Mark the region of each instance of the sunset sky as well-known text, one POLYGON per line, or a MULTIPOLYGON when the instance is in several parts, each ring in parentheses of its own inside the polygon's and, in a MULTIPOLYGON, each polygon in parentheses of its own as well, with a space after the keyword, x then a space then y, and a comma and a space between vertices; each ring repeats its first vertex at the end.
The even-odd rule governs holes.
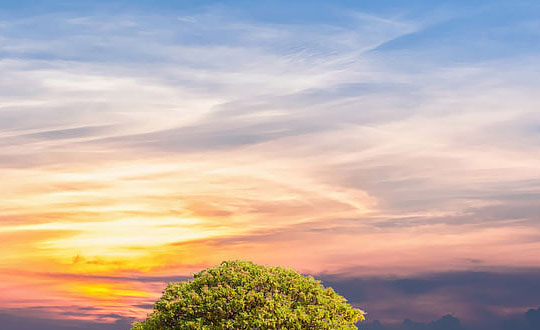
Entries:
POLYGON ((0 321, 2 330, 127 329, 132 321, 143 319, 168 282, 188 279, 191 274, 225 260, 240 259, 268 265, 288 266, 326 281, 358 308, 366 309, 371 326, 391 327, 407 318, 426 324, 450 313, 471 330, 483 329, 506 322, 520 322, 527 310, 540 307, 540 5, 539 1, 266 1, 59 1, 0 0, 0 321))

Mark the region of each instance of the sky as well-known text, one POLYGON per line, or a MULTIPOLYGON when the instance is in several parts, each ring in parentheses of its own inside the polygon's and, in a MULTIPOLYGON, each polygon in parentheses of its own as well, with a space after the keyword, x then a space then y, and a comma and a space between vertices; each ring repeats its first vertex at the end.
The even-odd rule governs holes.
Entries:
POLYGON ((144 319, 168 282, 186 280, 194 273, 225 260, 250 260, 260 264, 290 267, 320 279, 368 313, 363 329, 484 330, 540 330, 540 4, 536 1, 223 1, 92 1, 0 0, 0 321, 4 330, 129 329, 131 322, 144 319))

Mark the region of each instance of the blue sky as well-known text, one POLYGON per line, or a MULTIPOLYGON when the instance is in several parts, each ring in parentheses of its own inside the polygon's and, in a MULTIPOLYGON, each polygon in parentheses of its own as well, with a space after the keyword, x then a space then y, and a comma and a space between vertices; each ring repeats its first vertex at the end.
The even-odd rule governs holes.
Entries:
MULTIPOLYGON (((385 1, 368 3, 355 1, 336 1, 331 3, 323 1, 300 1, 296 2, 276 1, 243 1, 235 2, 199 1, 192 2, 182 1, 105 1, 3 1, 2 14, 7 20, 11 17, 23 17, 30 14, 38 16, 81 15, 109 16, 112 12, 124 15, 142 15, 151 14, 160 18, 174 19, 176 15, 195 15, 212 12, 223 15, 233 20, 263 24, 285 24, 294 26, 325 25, 354 30, 358 23, 358 18, 354 14, 372 15, 384 19, 416 24, 422 26, 417 30, 403 35, 393 40, 389 40, 377 50, 383 52, 398 52, 391 54, 399 56, 404 52, 413 52, 443 61, 470 62, 498 59, 533 54, 538 51, 537 15, 540 9, 538 4, 532 1, 385 1)), ((56 27, 37 21, 31 34, 44 38, 61 36, 60 26, 56 27)), ((219 29, 209 32, 201 42, 218 42, 222 36, 219 29)), ((16 30, 14 35, 31 32, 26 30, 16 30)), ((70 30, 72 34, 80 31, 70 30)))
POLYGON ((0 256, 0 287, 7 295, 0 299, 0 318, 7 324, 20 323, 21 314, 28 318, 29 330, 37 323, 66 328, 121 328, 145 315, 168 278, 180 278, 225 259, 248 259, 259 263, 289 266, 324 279, 357 306, 367 310, 371 329, 458 329, 454 317, 471 330, 510 325, 516 329, 533 329, 524 313, 537 316, 540 245, 540 97, 540 4, 532 1, 66 1, 0 1, 0 178, 6 192, 0 204, 0 234, 9 252, 0 256), (401 323, 406 317, 422 324, 401 323))

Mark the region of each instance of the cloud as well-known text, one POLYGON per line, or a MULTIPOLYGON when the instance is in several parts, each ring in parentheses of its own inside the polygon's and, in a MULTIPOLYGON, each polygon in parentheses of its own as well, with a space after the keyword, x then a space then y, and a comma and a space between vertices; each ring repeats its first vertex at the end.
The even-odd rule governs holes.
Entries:
MULTIPOLYGON (((435 272, 404 277, 347 277, 320 275, 324 283, 346 297, 353 304, 368 311, 368 320, 384 319, 389 326, 396 325, 404 319, 429 320, 445 314, 455 315, 464 320, 463 323, 470 325, 472 329, 497 326, 504 320, 521 317, 523 311, 529 306, 535 306, 538 302, 537 298, 540 294, 537 279, 540 273, 538 269, 521 270, 517 269, 494 270, 439 273, 435 272)), ((437 323, 416 325, 411 321, 401 325, 407 328, 421 327, 429 329, 438 327, 437 323)), ((446 325, 459 328, 454 317, 444 317, 440 323, 444 330, 446 325)), ((536 322, 536 310, 530 310, 528 316, 532 323, 536 322)))
POLYGON ((4 313, 0 313, 0 321, 4 330, 33 330, 37 329, 50 330, 70 330, 74 329, 81 330, 124 330, 130 327, 130 326, 134 319, 119 317, 115 315, 111 315, 111 317, 117 320, 112 323, 100 322, 93 322, 85 320, 53 319, 49 319, 34 317, 27 315, 15 315, 4 313))
MULTIPOLYGON (((470 59, 452 47, 429 47, 449 40, 468 52, 474 48, 460 34, 480 44, 490 41, 480 38, 495 27, 480 25, 477 39, 461 32, 472 26, 479 11, 469 11, 465 20, 408 11, 378 14, 335 10, 322 21, 254 20, 226 7, 211 7, 192 12, 135 12, 110 15, 92 11, 52 13, 31 17, 8 17, 2 24, 0 43, 0 123, 1 237, 11 253, 2 254, 4 305, 28 303, 38 291, 41 304, 49 306, 100 303, 108 296, 123 307, 88 312, 91 319, 107 314, 110 322, 142 312, 152 299, 135 295, 159 293, 164 280, 174 280, 224 259, 239 258, 294 267, 310 273, 344 273, 357 276, 356 281, 335 283, 360 304, 371 300, 368 310, 397 324, 407 317, 427 321, 454 312, 467 322, 473 313, 486 317, 536 305, 532 293, 537 293, 529 274, 489 273, 490 269, 533 267, 539 255, 538 198, 540 194, 538 127, 538 57, 534 54, 470 59), (31 273, 17 276, 27 265, 54 270, 48 275, 31 273), (362 279, 358 276, 389 276, 393 279, 362 279), (508 292, 505 282, 517 291, 508 292)), ((83 316, 85 310, 69 310, 70 316, 83 316)), ((428 328, 455 321, 448 317, 428 328)))
MULTIPOLYGON (((373 330, 410 330, 414 329, 435 330, 478 330, 492 328, 527 330, 537 329, 540 309, 529 309, 525 314, 526 306, 534 305, 538 296, 536 281, 539 273, 538 269, 523 270, 447 273, 434 273, 402 278, 360 277, 353 278, 341 275, 314 275, 319 279, 323 279, 324 286, 330 286, 343 295, 354 305, 368 311, 368 321, 359 325, 364 329, 373 330), (459 307, 459 311, 446 309, 459 307), (445 309, 453 314, 444 314, 445 309), (426 303, 432 306, 426 310, 426 303)), ((133 321, 134 317, 128 317, 86 306, 36 306, 4 311, 1 318, 8 330, 16 329, 10 325, 18 324, 29 329, 38 322, 42 322, 46 326, 56 324, 60 329, 67 328, 93 329, 101 326, 105 329, 117 329, 117 326, 127 326, 133 321), (62 311, 60 315, 81 318, 80 320, 52 320, 42 319, 43 315, 57 309, 62 311), (24 322, 18 315, 26 316, 24 322)), ((169 280, 181 281, 190 279, 182 276, 170 277, 142 276, 124 277, 94 276, 63 274, 50 274, 64 279, 105 280, 116 282, 160 282, 162 288, 169 280)), ((137 303, 132 307, 149 311, 154 305, 137 303)))
POLYGON ((159 276, 145 275, 123 276, 113 276, 97 275, 75 274, 51 273, 33 273, 37 276, 42 276, 56 278, 74 279, 81 280, 106 280, 114 282, 140 282, 144 283, 151 282, 161 283, 178 282, 185 281, 191 279, 191 276, 180 275, 172 276, 159 276))
POLYGON ((498 319, 491 322, 493 324, 484 324, 464 325, 459 318, 449 314, 441 317, 441 318, 434 321, 426 322, 418 322, 407 319, 400 324, 393 325, 383 324, 379 321, 375 321, 358 325, 367 330, 462 330, 466 329, 473 330, 479 330, 496 328, 506 330, 529 330, 538 329, 539 324, 536 319, 532 320, 540 310, 530 309, 520 318, 505 320, 498 319))

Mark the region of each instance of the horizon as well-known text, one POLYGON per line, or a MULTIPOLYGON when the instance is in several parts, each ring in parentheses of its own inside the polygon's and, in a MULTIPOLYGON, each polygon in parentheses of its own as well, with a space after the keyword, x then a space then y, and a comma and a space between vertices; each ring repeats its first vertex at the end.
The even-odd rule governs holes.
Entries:
POLYGON ((249 260, 259 264, 289 267, 322 280, 348 299, 352 305, 369 313, 359 329, 508 330, 533 330, 540 325, 540 39, 540 3, 533 1, 384 1, 367 3, 354 1, 159 1, 21 1, 0 1, 0 241, 0 321, 9 329, 127 329, 132 322, 144 318, 168 281, 187 280, 194 273, 225 260, 249 260))

